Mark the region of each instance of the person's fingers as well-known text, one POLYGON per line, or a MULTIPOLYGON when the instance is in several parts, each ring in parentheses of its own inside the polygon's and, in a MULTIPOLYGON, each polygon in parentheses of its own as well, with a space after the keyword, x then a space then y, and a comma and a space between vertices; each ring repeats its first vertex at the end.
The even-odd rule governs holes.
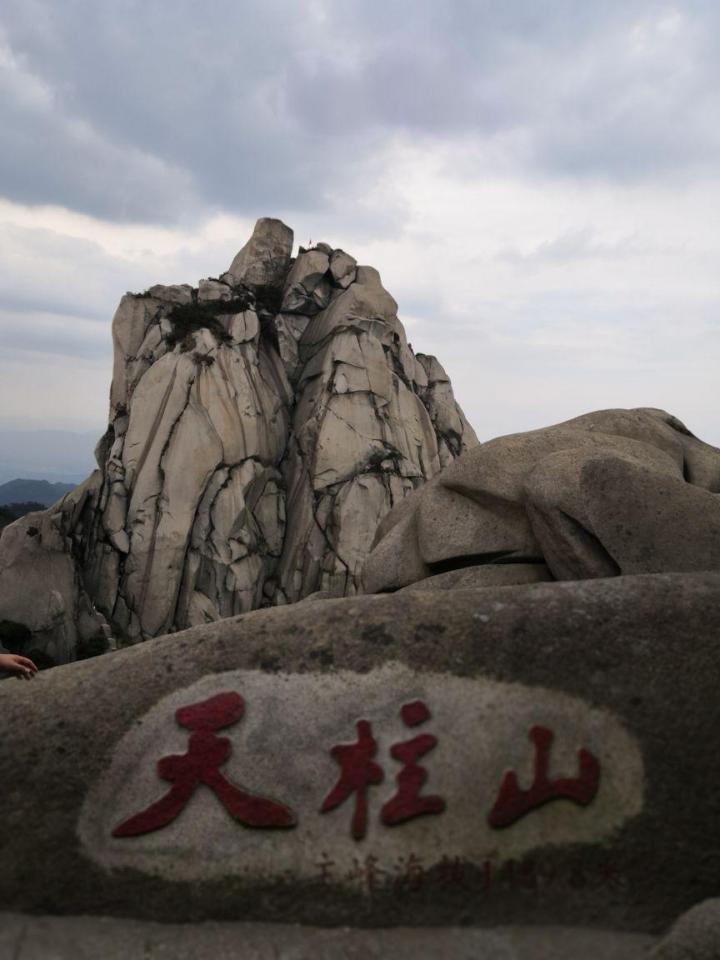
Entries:
POLYGON ((19 679, 31 679, 38 672, 38 668, 32 660, 23 656, 15 654, 0 654, 0 671, 9 673, 15 676, 19 679))

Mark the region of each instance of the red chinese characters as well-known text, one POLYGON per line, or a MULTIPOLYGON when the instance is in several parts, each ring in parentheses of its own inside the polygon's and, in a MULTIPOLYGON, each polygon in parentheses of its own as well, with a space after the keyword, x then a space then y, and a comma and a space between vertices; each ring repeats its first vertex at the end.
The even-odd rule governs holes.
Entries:
MULTIPOLYGON (((381 820, 386 826, 393 826, 425 814, 439 814, 445 810, 445 800, 438 796, 421 796, 420 792, 428 777, 427 771, 416 762, 437 745, 437 738, 433 735, 425 733, 391 747, 391 756, 404 765, 396 779, 398 789, 395 795, 382 807, 381 820)), ((404 705, 401 709, 401 716, 407 727, 419 726, 430 718, 430 711, 424 703, 418 700, 404 705)))
POLYGON ((535 747, 534 779, 529 789, 523 791, 519 786, 516 773, 508 770, 503 780, 497 799, 488 816, 490 827, 500 828, 509 826, 534 809, 552 800, 565 798, 583 806, 588 805, 594 798, 598 790, 600 778, 600 765, 598 759, 588 750, 582 749, 578 752, 579 774, 576 778, 562 778, 550 779, 548 775, 549 756, 554 734, 544 726, 534 726, 530 731, 529 736, 535 747))
MULTIPOLYGON (((385 772, 371 759, 377 754, 377 743, 373 736, 370 721, 361 720, 356 723, 358 738, 355 743, 335 745, 331 750, 331 754, 340 766, 340 777, 321 805, 321 813, 330 812, 354 795, 355 801, 351 825, 351 834, 355 840, 360 840, 366 835, 368 811, 368 787, 383 782, 385 772)), ((440 796, 422 796, 421 791, 428 776, 427 771, 416 762, 437 745, 437 738, 430 734, 422 734, 391 747, 391 756, 404 765, 396 777, 397 791, 381 808, 381 822, 387 826, 393 826, 425 814, 440 814, 445 808, 445 802, 440 796)), ((401 716, 407 727, 414 727, 430 719, 430 711, 422 701, 417 700, 402 706, 401 716)))
MULTIPOLYGON (((245 700, 236 692, 224 692, 174 711, 177 724, 189 731, 187 753, 162 757, 157 764, 158 776, 171 785, 163 797, 113 827, 112 835, 118 839, 149 833, 169 825, 181 814, 199 787, 209 788, 230 816, 244 826, 252 828, 286 828, 296 826, 298 820, 292 808, 271 798, 255 794, 229 779, 221 770, 232 754, 231 741, 217 732, 240 721, 245 711, 245 700)), ((528 733, 535 752, 533 781, 527 789, 520 788, 516 771, 510 769, 504 776, 494 804, 487 817, 488 825, 497 829, 511 826, 531 811, 551 801, 564 798, 584 807, 591 803, 599 789, 601 766, 596 756, 585 748, 578 750, 578 773, 574 777, 549 777, 553 731, 537 724, 528 733)), ((421 762, 439 743, 434 734, 414 730, 431 719, 431 712, 423 701, 415 700, 400 707, 402 722, 415 734, 389 746, 390 757, 400 765, 395 777, 395 790, 379 809, 379 822, 386 827, 396 827, 417 818, 445 812, 445 798, 425 791, 429 774, 421 762)), ((371 789, 385 782, 385 770, 377 761, 378 747, 370 720, 362 719, 356 722, 356 740, 331 747, 330 753, 340 769, 336 782, 320 805, 320 814, 330 813, 345 804, 352 808, 350 831, 355 842, 366 838, 371 806, 371 789)), ((322 882, 328 882, 335 863, 326 857, 322 882)))
POLYGON ((212 790, 230 815, 248 828, 283 828, 295 826, 297 818, 290 808, 276 801, 250 793, 227 779, 219 769, 231 757, 232 745, 228 738, 216 736, 215 731, 236 723, 244 714, 245 704, 243 698, 237 693, 227 692, 176 710, 175 717, 179 725, 191 731, 187 753, 165 757, 159 760, 157 768, 159 776, 173 785, 161 799, 117 825, 111 833, 117 838, 130 837, 151 832, 170 824, 183 810, 198 787, 203 784, 212 790))
POLYGON ((356 725, 358 737, 356 743, 336 745, 331 749, 331 753, 341 768, 340 776, 335 786, 326 797, 321 807, 321 812, 325 813, 336 808, 355 793, 355 803, 351 826, 351 831, 353 838, 360 841, 366 834, 368 806, 367 795, 368 786, 383 782, 384 776, 382 768, 371 759, 377 753, 377 743, 373 737, 370 722, 361 719, 356 725))

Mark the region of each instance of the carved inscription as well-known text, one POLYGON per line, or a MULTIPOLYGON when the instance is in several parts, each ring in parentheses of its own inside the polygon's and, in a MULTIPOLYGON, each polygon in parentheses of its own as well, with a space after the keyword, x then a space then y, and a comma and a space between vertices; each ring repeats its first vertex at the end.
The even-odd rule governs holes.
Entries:
POLYGON ((373 736, 370 723, 366 720, 361 720, 356 723, 357 739, 354 743, 337 745, 332 748, 331 754, 340 766, 340 776, 334 787, 324 800, 320 809, 321 813, 326 813, 341 805, 354 794, 354 810, 351 823, 351 833, 355 840, 363 840, 367 830, 368 804, 367 792, 369 786, 381 783, 385 777, 381 767, 371 759, 377 753, 377 743, 373 736))
POLYGON ((203 784, 213 791, 229 814, 246 827, 263 828, 283 828, 295 826, 297 822, 295 815, 289 807, 268 798, 255 795, 228 780, 219 769, 231 757, 232 745, 228 738, 216 736, 215 732, 241 720, 245 707, 243 698, 235 692, 226 692, 177 710, 174 717, 179 725, 191 731, 187 754, 164 757, 157 764, 158 776, 172 784, 171 789, 161 798, 142 811, 121 822, 112 831, 113 836, 120 838, 136 836, 154 831, 168 825, 181 813, 198 787, 203 784))
MULTIPOLYGON (((355 804, 350 831, 355 840, 359 840, 366 836, 368 809, 367 791, 369 786, 380 784, 384 779, 384 770, 372 759, 377 751, 377 743, 373 737, 370 722, 361 719, 356 726, 358 737, 356 743, 333 746, 331 753, 341 767, 340 777, 320 808, 321 814, 333 810, 354 794, 355 804)), ((445 810, 445 800, 438 796, 421 796, 421 790, 428 777, 427 771, 416 762, 437 745, 437 738, 431 734, 425 733, 390 747, 391 757, 404 765, 396 777, 397 791, 382 807, 380 817, 382 823, 387 826, 394 826, 425 814, 439 814, 445 810)), ((422 701, 416 700, 401 707, 401 717, 406 726, 415 727, 430 719, 430 711, 422 701)))
MULTIPOLYGON (((191 731, 186 754, 166 756, 157 761, 158 777, 173 784, 168 792, 148 807, 117 824, 111 832, 115 838, 133 837, 152 832, 172 823, 186 807, 196 790, 203 785, 211 789, 230 816, 248 828, 285 828, 297 826, 296 813, 283 803, 250 792, 226 778, 219 768, 232 756, 231 739, 217 736, 215 732, 238 722, 245 712, 245 701, 237 692, 223 692, 203 701, 176 709, 175 718, 179 725, 191 731)), ((506 828, 547 802, 563 798, 586 807, 596 796, 600 781, 600 761, 584 747, 578 752, 579 772, 577 778, 550 778, 548 773, 553 731, 537 724, 528 733, 535 749, 534 778, 528 790, 521 789, 515 771, 507 771, 487 820, 493 829, 506 828)), ((324 815, 352 799, 351 836, 358 842, 366 836, 369 812, 368 790, 384 782, 384 770, 374 759, 379 748, 370 721, 363 718, 356 723, 357 740, 332 746, 330 752, 340 769, 338 779, 318 809, 324 815)), ((439 745, 437 736, 424 732, 390 746, 390 756, 402 766, 396 776, 396 791, 380 809, 380 823, 391 828, 421 816, 442 814, 448 805, 443 797, 422 792, 430 774, 418 761, 439 745)), ((422 700, 416 700, 401 706, 400 717, 407 728, 416 728, 431 719, 430 710, 422 700)), ((323 877, 327 878, 333 864, 325 862, 323 877)), ((416 883, 420 866, 416 863, 411 871, 416 883)), ((366 858, 362 870, 370 869, 366 858)))
POLYGON ((588 870, 588 886, 600 885, 599 864, 621 827, 643 811, 646 779, 640 744, 614 714, 559 691, 479 677, 456 677, 390 663, 368 672, 280 673, 242 669, 207 675, 153 703, 117 740, 111 756, 88 791, 76 826, 84 854, 107 870, 131 870, 177 882, 221 882, 230 877, 240 888, 299 880, 371 896, 395 892, 410 897, 457 888, 495 893, 574 885, 577 860, 588 870))
POLYGON ((588 805, 596 796, 600 780, 600 765, 598 759, 585 748, 578 752, 579 774, 576 778, 562 778, 550 779, 548 775, 549 756, 553 738, 553 732, 542 726, 534 726, 530 731, 529 736, 535 747, 534 779, 528 790, 521 790, 515 771, 507 772, 500 788, 496 803, 488 816, 490 827, 499 828, 508 827, 533 810, 550 801, 562 798, 568 799, 582 806, 588 805))
POLYGON ((353 867, 348 871, 339 871, 335 862, 324 853, 316 865, 320 882, 327 886, 347 880, 355 889, 370 895, 380 892, 391 892, 395 894, 415 894, 423 890, 435 890, 439 893, 448 889, 487 893, 507 892, 534 896, 549 890, 605 890, 613 894, 624 889, 626 882, 622 872, 614 862, 606 858, 590 864, 577 860, 561 865, 535 859, 501 862, 490 855, 476 865, 471 865, 460 858, 443 855, 439 862, 427 863, 422 854, 411 853, 383 866, 374 854, 353 858, 353 867))
MULTIPOLYGON (((390 750, 392 758, 404 765, 397 775, 397 793, 382 807, 381 820, 387 827, 403 823, 421 815, 442 813, 446 806, 445 800, 439 796, 421 796, 421 790, 428 777, 427 770, 416 762, 435 747, 439 741, 433 734, 422 733, 409 740, 393 745, 390 750)), ((430 711, 422 701, 418 700, 404 705, 401 710, 401 717, 407 727, 416 727, 430 719, 430 711)))

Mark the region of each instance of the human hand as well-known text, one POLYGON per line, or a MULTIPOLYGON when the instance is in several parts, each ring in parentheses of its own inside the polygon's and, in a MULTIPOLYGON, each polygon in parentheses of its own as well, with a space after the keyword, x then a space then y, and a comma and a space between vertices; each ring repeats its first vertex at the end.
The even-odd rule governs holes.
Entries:
POLYGON ((3 671, 15 675, 17 679, 23 679, 30 680, 37 671, 37 667, 31 659, 15 654, 0 654, 0 672, 3 671))

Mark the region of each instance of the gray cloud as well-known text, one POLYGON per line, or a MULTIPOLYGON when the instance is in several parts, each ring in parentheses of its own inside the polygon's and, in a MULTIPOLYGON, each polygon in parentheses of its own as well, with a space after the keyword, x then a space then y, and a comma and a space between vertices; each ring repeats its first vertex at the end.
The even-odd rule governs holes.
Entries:
POLYGON ((580 260, 626 260, 631 257, 645 256, 663 252, 663 246, 657 243, 652 247, 635 235, 626 235, 613 242, 608 242, 598 238, 595 231, 587 226, 564 233, 553 239, 540 243, 528 252, 522 252, 516 247, 508 247, 499 251, 496 255, 498 260, 525 267, 540 267, 548 263, 560 263, 567 264, 580 260))
POLYGON ((53 203, 115 222, 100 224, 60 212, 12 209, 0 226, 0 383, 14 423, 85 423, 103 418, 110 372, 110 318, 121 293, 160 282, 190 282, 225 269, 246 237, 247 221, 258 215, 280 215, 295 228, 297 241, 327 239, 380 268, 417 350, 437 353, 452 377, 457 395, 482 437, 559 420, 600 406, 649 404, 669 407, 707 439, 717 441, 717 241, 708 212, 717 200, 718 35, 720 6, 709 1, 605 0, 600 4, 575 0, 301 0, 66 0, 4 0, 0 14, 0 194, 26 205, 53 203), (163 229, 117 226, 123 220, 163 225, 163 229))
POLYGON ((35 311, 93 319, 106 319, 115 299, 124 291, 130 269, 120 260, 111 258, 93 241, 66 236, 47 229, 29 228, 6 222, 0 225, 0 286, 3 308, 20 312, 35 311))
POLYGON ((201 6, 191 0, 81 0, 61 5, 45 0, 5 0, 2 27, 6 45, 0 60, 2 142, 0 172, 5 196, 25 203, 57 203, 112 219, 179 222, 213 208, 249 213, 315 209, 329 206, 373 180, 380 154, 393 138, 407 136, 465 144, 479 163, 498 163, 561 176, 637 178, 686 173, 718 163, 720 141, 713 118, 718 114, 718 66, 712 43, 720 21, 717 4, 690 0, 676 8, 649 0, 611 0, 603 5, 563 0, 518 0, 511 4, 462 0, 442 5, 431 0, 318 0, 314 2, 214 0, 201 6), (505 136, 512 138, 512 152, 494 149, 505 136))
POLYGON ((4 361, 14 363, 32 362, 37 354, 55 357, 68 357, 74 360, 102 359, 108 366, 112 359, 112 350, 109 330, 75 316, 50 315, 36 311, 29 311, 19 316, 16 311, 0 309, 0 340, 3 344, 4 361))

